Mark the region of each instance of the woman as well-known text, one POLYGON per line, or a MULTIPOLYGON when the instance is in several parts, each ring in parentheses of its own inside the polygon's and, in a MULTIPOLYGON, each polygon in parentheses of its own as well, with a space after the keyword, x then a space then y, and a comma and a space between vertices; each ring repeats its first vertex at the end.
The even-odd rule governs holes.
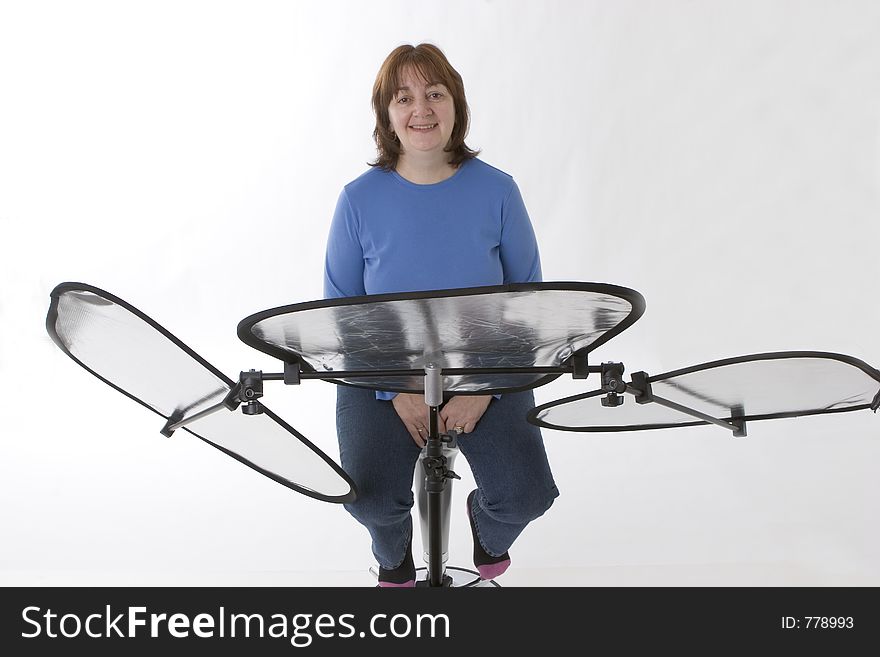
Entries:
MULTIPOLYGON (((541 281, 540 259, 534 233, 517 185, 510 176, 482 162, 464 142, 470 119, 461 78, 435 45, 400 46, 389 54, 378 73, 372 96, 378 157, 371 169, 344 187, 339 198, 328 238, 323 291, 326 298, 541 281), (434 266, 424 263, 428 244, 434 266)), ((496 396, 458 395, 447 400, 440 410, 440 432, 460 431, 458 446, 469 463, 478 486, 467 498, 467 509, 474 540, 474 561, 483 579, 491 579, 503 573, 510 564, 508 548, 529 522, 543 514, 558 496, 538 428, 525 422, 525 413, 535 405, 531 391, 496 396), (510 457, 499 463, 501 450, 510 457)), ((337 427, 342 465, 358 486, 359 500, 345 507, 371 533, 373 553, 379 564, 379 586, 415 586, 415 570, 411 552, 412 532, 412 475, 427 433, 428 409, 422 395, 371 391, 338 385, 337 427)))

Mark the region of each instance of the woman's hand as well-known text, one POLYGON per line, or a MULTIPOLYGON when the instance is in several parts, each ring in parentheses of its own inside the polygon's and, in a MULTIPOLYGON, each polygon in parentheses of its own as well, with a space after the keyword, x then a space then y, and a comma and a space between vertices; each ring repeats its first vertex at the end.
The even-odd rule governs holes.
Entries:
MULTIPOLYGON (((441 434, 453 430, 463 433, 471 433, 483 415, 492 399, 491 395, 479 396, 457 396, 450 398, 439 413, 438 430, 441 434)), ((422 394, 399 393, 391 400, 395 410, 418 447, 424 447, 429 431, 429 409, 422 394)))
POLYGON ((463 433, 471 433, 486 410, 492 399, 492 395, 479 395, 477 396, 454 396, 448 401, 440 412, 441 421, 448 429, 463 433))
MULTIPOLYGON (((392 403, 398 415, 406 427, 416 444, 420 447, 424 447, 428 435, 429 417, 429 408, 425 402, 424 395, 420 394, 399 393, 392 399, 392 403)), ((438 431, 445 432, 445 428, 441 426, 438 431)))

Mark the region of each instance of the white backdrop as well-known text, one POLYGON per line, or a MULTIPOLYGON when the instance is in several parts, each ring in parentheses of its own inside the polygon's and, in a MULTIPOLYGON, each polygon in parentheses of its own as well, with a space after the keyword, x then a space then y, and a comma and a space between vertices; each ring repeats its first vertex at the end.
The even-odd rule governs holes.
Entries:
MULTIPOLYGON (((370 88, 384 56, 400 43, 436 42, 464 77, 473 119, 468 143, 519 182, 541 245, 545 279, 608 282, 635 288, 647 298, 647 312, 637 324, 596 352, 594 360, 617 360, 652 373, 749 352, 801 349, 837 351, 880 365, 877 251, 880 235, 880 7, 873 1, 446 1, 441 4, 334 2, 5 2, 0 5, 0 337, 0 398, 4 407, 0 467, 0 583, 297 583, 295 573, 356 573, 333 581, 369 585, 368 535, 340 508, 292 493, 182 432, 169 441, 158 435, 163 421, 79 368, 52 344, 43 326, 51 288, 70 279, 103 287, 150 315, 228 375, 253 367, 276 372, 278 363, 240 343, 234 331, 240 319, 258 310, 320 297, 324 241, 338 192, 373 156, 370 88)), ((517 541, 509 583, 531 568, 545 575, 528 582, 630 584, 880 584, 879 417, 865 412, 752 424, 741 441, 714 427, 603 436, 544 431, 562 498, 517 541)), ((336 459, 332 385, 309 381, 297 390, 267 383, 266 403, 336 459)), ((462 505, 472 481, 462 458, 452 531, 452 562, 469 566, 470 540, 462 505)), ((535 392, 539 403, 588 389, 584 383, 560 380, 535 392)))

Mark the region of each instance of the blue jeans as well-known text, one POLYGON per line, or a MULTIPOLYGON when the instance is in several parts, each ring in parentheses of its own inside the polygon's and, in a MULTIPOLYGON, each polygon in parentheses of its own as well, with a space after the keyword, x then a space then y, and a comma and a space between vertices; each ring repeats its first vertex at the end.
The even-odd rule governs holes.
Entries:
MULTIPOLYGON (((350 386, 337 386, 337 428, 342 466, 357 485, 358 499, 344 508, 371 532, 373 554, 381 567, 393 570, 403 562, 413 530, 411 510, 414 503, 413 486, 414 469, 421 451, 409 434, 390 401, 376 400, 374 391, 350 386)), ((551 473, 539 428, 527 423, 524 415, 534 406, 533 392, 503 394, 500 399, 493 398, 473 432, 459 436, 458 447, 468 462, 478 487, 472 511, 479 541, 486 552, 494 557, 504 554, 527 525, 546 511, 559 494, 551 473)))

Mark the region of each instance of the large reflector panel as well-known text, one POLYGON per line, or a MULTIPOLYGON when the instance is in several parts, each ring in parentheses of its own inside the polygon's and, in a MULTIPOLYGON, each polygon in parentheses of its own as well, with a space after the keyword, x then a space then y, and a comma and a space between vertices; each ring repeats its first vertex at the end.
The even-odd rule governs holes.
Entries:
MULTIPOLYGON (((576 351, 593 349, 634 323, 644 311, 644 298, 636 291, 612 285, 584 283, 532 283, 501 286, 355 297, 291 305, 261 312, 242 320, 237 331, 243 342, 284 361, 300 360, 305 371, 338 372, 389 370, 414 370, 419 373, 430 362, 442 368, 526 368, 559 366, 576 351)), ((557 378, 558 374, 535 373, 511 374, 489 373, 446 375, 443 381, 443 391, 457 394, 468 393, 486 394, 533 388, 557 378)), ((392 391, 422 392, 424 377, 417 374, 408 377, 362 378, 339 377, 336 382, 392 391)))
MULTIPOLYGON (((58 346, 83 367, 108 384, 165 418, 185 419, 222 402, 233 386, 233 382, 154 321, 123 300, 95 287, 79 283, 64 283, 53 289, 46 328, 58 346)), ((259 416, 245 416, 239 412, 224 409, 194 421, 184 429, 272 479, 308 496, 331 502, 347 502, 355 499, 351 479, 324 453, 270 411, 259 416)))
MULTIPOLYGON (((857 410, 869 408, 880 390, 880 372, 862 361, 845 355, 822 352, 779 352, 750 355, 708 363, 649 377, 653 394, 723 420, 742 418, 748 421, 857 410)), ((568 397, 536 407, 527 415, 530 422, 542 427, 580 432, 628 431, 686 426, 708 423, 655 403, 637 404, 634 396, 627 394, 623 406, 602 407, 603 390, 568 397)))

